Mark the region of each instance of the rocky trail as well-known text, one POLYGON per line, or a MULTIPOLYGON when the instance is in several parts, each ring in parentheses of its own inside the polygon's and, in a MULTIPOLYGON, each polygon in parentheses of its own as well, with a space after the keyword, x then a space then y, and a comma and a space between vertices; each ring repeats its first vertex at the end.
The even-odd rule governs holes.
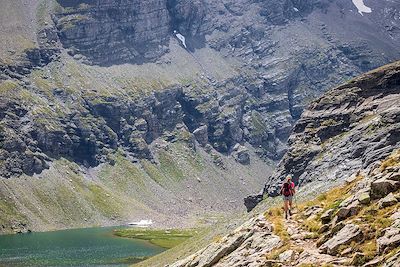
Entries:
POLYGON ((334 266, 349 266, 344 264, 352 259, 348 259, 350 258, 340 256, 340 257, 327 254, 321 252, 317 245, 317 241, 307 238, 314 234, 306 230, 301 227, 302 219, 297 219, 295 214, 291 218, 285 221, 285 226, 286 230, 290 237, 289 246, 292 247, 299 247, 304 251, 299 254, 293 250, 289 250, 284 252, 279 255, 279 260, 277 263, 281 264, 286 267, 293 266, 300 266, 306 264, 312 264, 316 265, 321 266, 325 264, 331 264, 334 266))
POLYGON ((280 262, 277 262, 283 265, 281 266, 299 266, 303 264, 314 264, 316 265, 331 264, 334 266, 344 266, 350 259, 346 257, 338 257, 323 253, 319 249, 315 240, 306 237, 312 236, 312 233, 305 230, 301 227, 301 219, 296 219, 296 215, 292 219, 286 220, 285 225, 287 231, 290 237, 290 242, 289 240, 290 247, 297 247, 302 249, 304 251, 302 253, 298 254, 293 250, 286 251, 279 255, 280 262))

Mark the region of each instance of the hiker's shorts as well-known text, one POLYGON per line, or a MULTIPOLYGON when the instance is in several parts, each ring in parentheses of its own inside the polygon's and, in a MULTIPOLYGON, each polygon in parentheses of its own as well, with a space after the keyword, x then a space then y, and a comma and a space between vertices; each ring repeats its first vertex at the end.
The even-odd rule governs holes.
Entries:
POLYGON ((283 196, 283 200, 286 201, 292 201, 293 196, 283 196))

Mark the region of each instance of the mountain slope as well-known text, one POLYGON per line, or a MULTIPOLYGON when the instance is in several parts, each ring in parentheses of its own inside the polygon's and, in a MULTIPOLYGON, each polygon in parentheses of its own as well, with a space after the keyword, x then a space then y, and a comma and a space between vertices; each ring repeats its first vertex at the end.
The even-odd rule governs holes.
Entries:
POLYGON ((296 203, 295 214, 288 219, 283 219, 282 207, 278 205, 251 219, 225 236, 213 242, 203 249, 184 259, 168 266, 174 267, 209 266, 397 266, 400 262, 399 244, 400 232, 399 228, 400 218, 399 192, 400 188, 399 178, 400 158, 400 152, 397 150, 381 164, 377 164, 373 167, 357 174, 344 185, 335 188, 319 195, 311 201, 296 203))
MULTIPOLYGON (((400 88, 399 84, 400 70, 400 62, 396 62, 365 74, 347 83, 329 91, 316 101, 312 102, 295 126, 292 134, 288 141, 289 145, 288 152, 283 158, 272 175, 267 180, 263 193, 272 196, 276 196, 279 190, 281 181, 289 174, 294 175, 295 183, 302 187, 316 188, 330 186, 341 181, 343 176, 349 175, 359 169, 368 167, 374 162, 386 157, 396 148, 400 146, 399 106, 397 102, 400 98, 400 88)), ((262 198, 258 195, 246 199, 249 210, 262 198)))
POLYGON ((101 224, 115 224, 142 217, 160 218, 160 222, 174 224, 175 218, 184 214, 186 223, 190 224, 205 213, 234 210, 242 211, 241 199, 262 186, 271 169, 286 151, 286 142, 293 125, 307 103, 335 84, 368 70, 399 58, 399 5, 391 1, 371 2, 372 13, 359 14, 350 0, 324 1, 183 1, 158 1, 52 0, 30 1, 1 1, 1 9, 0 84, 0 162, 2 214, 6 231, 25 224, 33 230, 101 224), (109 194, 117 199, 108 206, 102 204, 109 194), (76 196, 66 208, 62 204, 69 195, 76 196), (121 179, 125 180, 126 188, 116 188, 121 179), (74 213, 72 207, 84 209, 83 214, 74 213), (50 193, 56 188, 63 188, 64 192, 50 193), (108 213, 109 209, 118 210, 117 215, 108 213), (80 186, 70 184, 77 179, 80 186))
MULTIPOLYGON (((295 202, 297 211, 292 220, 283 220, 281 204, 276 205, 260 215, 255 216, 233 231, 194 254, 171 265, 175 267, 204 266, 295 266, 330 264, 337 266, 361 266, 370 261, 371 266, 396 266, 400 258, 398 247, 400 235, 399 229, 400 157, 400 122, 398 101, 400 97, 400 61, 374 70, 327 92, 320 98, 311 103, 295 126, 293 132, 289 138, 289 150, 267 184, 265 191, 275 197, 281 183, 280 178, 290 173, 294 175, 295 182, 300 184, 295 202)), ((280 198, 266 198, 257 209, 265 209, 273 203, 280 202, 280 198)))

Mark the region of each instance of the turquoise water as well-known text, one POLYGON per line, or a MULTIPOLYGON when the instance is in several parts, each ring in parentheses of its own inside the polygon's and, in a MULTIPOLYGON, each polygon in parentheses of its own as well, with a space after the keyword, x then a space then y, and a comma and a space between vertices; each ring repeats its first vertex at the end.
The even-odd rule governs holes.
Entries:
POLYGON ((112 231, 117 228, 91 228, 87 229, 66 230, 53 232, 22 234, 24 235, 10 235, 0 236, 0 267, 11 266, 44 266, 128 266, 133 263, 144 257, 148 257, 160 253, 166 249, 155 246, 145 241, 120 238, 112 235, 112 231))

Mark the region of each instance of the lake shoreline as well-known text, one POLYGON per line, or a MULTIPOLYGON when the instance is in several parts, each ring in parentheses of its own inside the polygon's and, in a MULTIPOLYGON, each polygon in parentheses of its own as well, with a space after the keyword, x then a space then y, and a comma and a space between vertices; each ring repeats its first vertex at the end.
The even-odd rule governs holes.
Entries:
POLYGON ((93 266, 110 264, 123 267, 145 260, 166 250, 165 248, 156 245, 147 240, 126 238, 121 238, 114 234, 114 230, 119 230, 126 229, 124 225, 116 227, 99 227, 74 229, 44 232, 34 232, 30 234, 18 234, 4 235, 0 236, 0 265, 4 264, 14 266, 58 266, 62 265, 83 266, 93 266))

